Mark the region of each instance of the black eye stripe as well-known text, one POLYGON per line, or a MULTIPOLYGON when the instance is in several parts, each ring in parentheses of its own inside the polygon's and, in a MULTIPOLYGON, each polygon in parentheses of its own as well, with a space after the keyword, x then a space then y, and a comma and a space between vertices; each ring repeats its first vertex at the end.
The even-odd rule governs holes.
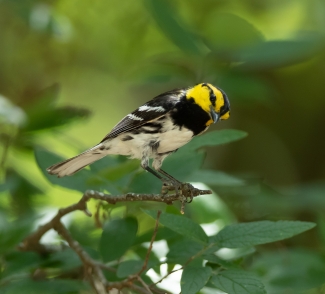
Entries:
POLYGON ((204 87, 208 88, 208 89, 210 93, 210 100, 213 106, 215 107, 216 105, 216 97, 213 91, 209 86, 208 84, 204 83, 203 82, 202 87, 204 87))

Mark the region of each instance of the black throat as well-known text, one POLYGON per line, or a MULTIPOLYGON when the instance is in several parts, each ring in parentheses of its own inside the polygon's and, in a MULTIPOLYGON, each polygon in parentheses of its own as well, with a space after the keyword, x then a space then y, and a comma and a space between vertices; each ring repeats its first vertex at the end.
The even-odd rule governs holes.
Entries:
POLYGON ((193 131, 194 135, 197 135, 205 130, 207 126, 206 123, 211 119, 210 115, 199 106, 195 103, 193 98, 187 99, 183 96, 180 100, 180 102, 175 105, 175 110, 171 112, 171 117, 176 125, 182 128, 183 126, 193 131))

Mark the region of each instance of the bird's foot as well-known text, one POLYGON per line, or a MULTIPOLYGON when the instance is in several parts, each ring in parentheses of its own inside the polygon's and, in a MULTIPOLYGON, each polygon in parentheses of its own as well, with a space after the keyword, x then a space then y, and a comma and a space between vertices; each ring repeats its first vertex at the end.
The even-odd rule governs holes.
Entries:
POLYGON ((197 189, 192 185, 188 183, 182 183, 182 187, 181 188, 182 194, 185 198, 186 199, 186 203, 190 203, 193 201, 194 195, 195 197, 198 193, 197 194, 198 189, 197 189))
POLYGON ((164 179, 163 182, 161 193, 164 195, 168 194, 168 192, 173 191, 178 195, 180 191, 181 185, 182 183, 175 181, 174 181, 170 179, 164 179))
POLYGON ((191 203, 193 199, 193 197, 199 195, 198 191, 200 191, 191 185, 192 184, 187 183, 183 183, 176 181, 171 180, 169 179, 163 180, 162 193, 164 195, 171 191, 175 191, 175 194, 184 197, 186 203, 191 203))

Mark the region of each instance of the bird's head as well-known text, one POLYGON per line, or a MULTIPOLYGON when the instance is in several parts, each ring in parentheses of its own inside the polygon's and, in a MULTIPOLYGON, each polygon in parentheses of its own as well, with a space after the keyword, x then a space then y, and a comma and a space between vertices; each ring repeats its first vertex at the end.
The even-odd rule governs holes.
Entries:
POLYGON ((229 118, 230 114, 230 104, 227 95, 219 88, 207 83, 201 83, 189 89, 186 94, 186 99, 193 99, 195 103, 199 105, 205 111, 210 114, 211 120, 207 121, 207 126, 213 123, 215 123, 219 120, 225 120, 229 118))

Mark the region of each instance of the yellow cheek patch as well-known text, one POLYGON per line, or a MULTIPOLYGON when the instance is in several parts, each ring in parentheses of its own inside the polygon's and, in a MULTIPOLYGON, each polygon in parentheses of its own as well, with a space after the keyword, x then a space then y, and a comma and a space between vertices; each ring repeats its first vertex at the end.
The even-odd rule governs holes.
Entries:
POLYGON ((207 121, 206 126, 210 126, 213 122, 212 118, 211 120, 207 121))
POLYGON ((225 120, 229 118, 230 117, 230 113, 228 110, 228 112, 221 116, 220 118, 223 120, 225 120))
POLYGON ((199 84, 194 87, 188 90, 186 97, 188 99, 193 98, 196 104, 197 104, 203 109, 207 112, 211 111, 210 110, 210 103, 211 105, 210 98, 210 92, 208 88, 206 87, 202 87, 202 84, 199 84))

